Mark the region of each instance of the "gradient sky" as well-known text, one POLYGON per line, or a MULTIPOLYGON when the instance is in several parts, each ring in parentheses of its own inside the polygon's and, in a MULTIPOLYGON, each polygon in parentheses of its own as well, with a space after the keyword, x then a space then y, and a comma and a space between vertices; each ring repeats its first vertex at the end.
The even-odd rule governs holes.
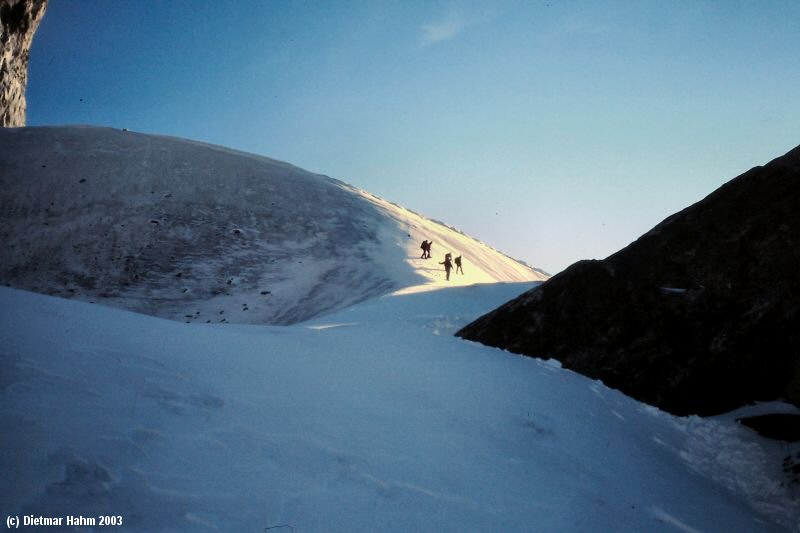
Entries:
POLYGON ((799 1, 628 2, 408 1, 105 1, 52 0, 32 45, 28 89, 28 125, 94 124, 201 140, 271 157, 342 180, 458 228, 515 257, 554 273, 579 259, 607 257, 674 212, 700 199, 731 178, 800 144, 800 5, 799 1))

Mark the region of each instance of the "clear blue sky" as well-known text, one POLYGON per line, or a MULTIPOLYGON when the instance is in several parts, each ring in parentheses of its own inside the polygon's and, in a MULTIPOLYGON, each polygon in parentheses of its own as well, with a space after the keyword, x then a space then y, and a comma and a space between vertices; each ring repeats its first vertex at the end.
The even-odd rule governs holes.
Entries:
POLYGON ((800 144, 800 1, 691 1, 687 2, 465 1, 148 1, 52 0, 32 46, 28 92, 28 125, 94 124, 196 139, 280 159, 345 181, 461 229, 511 255, 555 273, 580 258, 602 258, 623 247, 670 214, 698 200, 729 179, 800 144))

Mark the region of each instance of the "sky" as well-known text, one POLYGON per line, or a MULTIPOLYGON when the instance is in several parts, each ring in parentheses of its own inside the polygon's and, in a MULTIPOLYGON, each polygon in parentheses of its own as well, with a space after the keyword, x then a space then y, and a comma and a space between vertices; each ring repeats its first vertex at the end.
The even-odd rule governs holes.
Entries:
POLYGON ((260 1, 51 0, 31 48, 27 97, 27 126, 91 124, 194 139, 271 157, 344 181, 457 228, 514 257, 555 274, 579 259, 603 258, 625 246, 671 214, 699 200, 736 175, 787 152, 800 142, 800 1, 585 2, 577 1, 260 1))

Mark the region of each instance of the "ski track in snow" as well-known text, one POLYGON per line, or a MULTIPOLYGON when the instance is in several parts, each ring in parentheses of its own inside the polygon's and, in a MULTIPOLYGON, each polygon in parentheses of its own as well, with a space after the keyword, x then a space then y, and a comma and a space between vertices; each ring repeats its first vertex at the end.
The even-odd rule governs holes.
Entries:
POLYGON ((781 481, 780 462, 788 447, 762 439, 727 415, 710 419, 673 417, 548 361, 533 360, 452 337, 456 328, 528 288, 531 284, 497 284, 411 292, 378 298, 296 326, 267 326, 184 324, 81 302, 63 300, 10 289, 0 289, 0 421, 7 430, 2 443, 0 510, 7 514, 55 516, 112 514, 124 516, 126 531, 254 531, 289 524, 294 531, 644 531, 724 532, 796 531, 800 514, 795 493, 781 481))

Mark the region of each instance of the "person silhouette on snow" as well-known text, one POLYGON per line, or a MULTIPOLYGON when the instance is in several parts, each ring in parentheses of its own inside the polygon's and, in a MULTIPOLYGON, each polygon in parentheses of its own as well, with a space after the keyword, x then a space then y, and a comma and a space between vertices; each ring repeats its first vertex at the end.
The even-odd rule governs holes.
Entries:
POLYGON ((456 273, 460 272, 458 271, 460 270, 462 275, 464 274, 462 266, 462 256, 459 256, 454 259, 454 261, 456 268, 456 273))
POLYGON ((446 273, 446 278, 449 282, 450 277, 450 273, 452 268, 451 256, 450 252, 445 255, 445 259, 444 261, 439 263, 440 264, 445 265, 444 266, 446 273))
POLYGON ((420 247, 423 251, 421 258, 426 259, 430 258, 431 256, 430 252, 433 241, 430 241, 424 240, 421 245, 420 247))

